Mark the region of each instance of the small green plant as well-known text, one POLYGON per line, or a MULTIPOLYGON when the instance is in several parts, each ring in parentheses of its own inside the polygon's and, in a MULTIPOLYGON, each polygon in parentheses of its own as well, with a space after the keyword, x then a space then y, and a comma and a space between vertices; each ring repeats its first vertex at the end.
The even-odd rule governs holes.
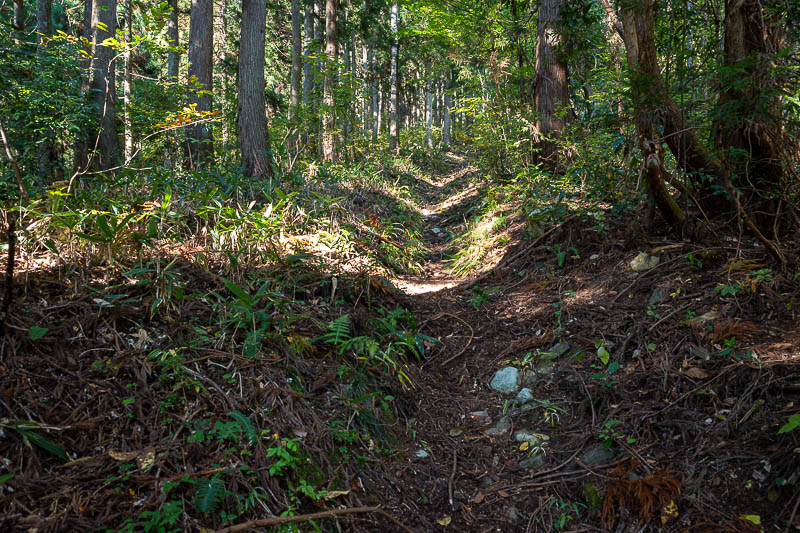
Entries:
POLYGON ((556 531, 563 531, 569 522, 576 519, 580 516, 580 508, 586 506, 577 502, 566 502, 560 499, 555 498, 551 498, 547 505, 548 508, 553 517, 553 526, 556 531))
POLYGON ((687 257, 688 262, 697 269, 702 270, 703 266, 703 265, 702 261, 696 258, 692 252, 688 252, 686 257, 687 257))
POLYGON ((781 434, 791 432, 800 427, 800 412, 789 417, 788 422, 779 429, 778 434, 781 434))
POLYGON ((715 291, 719 293, 722 297, 731 296, 735 295, 738 291, 740 287, 738 283, 732 283, 724 284, 720 283, 715 287, 715 291))
POLYGON ((615 361, 611 362, 610 359, 611 355, 606 346, 606 342, 599 338, 595 343, 597 350, 597 355, 602 365, 592 364, 590 367, 601 371, 590 376, 590 379, 602 380, 601 382, 604 386, 609 387, 615 385, 619 382, 611 378, 619 369, 619 363, 615 361))
POLYGON ((302 452, 299 445, 300 438, 284 439, 280 439, 276 438, 276 445, 267 449, 266 456, 276 460, 269 468, 269 472, 270 476, 283 476, 287 470, 293 470, 303 463, 302 452))
POLYGON ((600 430, 599 434, 603 439, 604 443, 604 447, 606 450, 610 449, 614 442, 618 440, 623 440, 628 444, 632 444, 636 442, 636 440, 631 438, 627 438, 624 434, 614 429, 614 428, 623 423, 617 419, 613 419, 605 422, 603 429, 600 430))

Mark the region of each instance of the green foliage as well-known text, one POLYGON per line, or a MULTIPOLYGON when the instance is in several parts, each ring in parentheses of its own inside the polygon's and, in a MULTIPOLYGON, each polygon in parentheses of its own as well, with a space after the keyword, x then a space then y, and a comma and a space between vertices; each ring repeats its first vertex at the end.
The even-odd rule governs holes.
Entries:
POLYGON ((222 502, 225 496, 225 487, 219 473, 209 478, 198 480, 194 495, 194 503, 196 507, 201 513, 207 514, 214 513, 222 502))

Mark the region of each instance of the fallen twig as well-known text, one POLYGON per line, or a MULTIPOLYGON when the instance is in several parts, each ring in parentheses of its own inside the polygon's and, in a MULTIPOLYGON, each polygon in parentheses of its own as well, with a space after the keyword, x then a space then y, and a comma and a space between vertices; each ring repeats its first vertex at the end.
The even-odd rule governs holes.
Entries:
POLYGON ((234 525, 218 530, 213 533, 233 533, 250 530, 257 527, 275 526, 299 522, 303 522, 344 515, 352 514, 375 513, 383 516, 408 533, 414 533, 412 530, 403 524, 379 507, 375 506, 367 507, 368 506, 360 507, 340 509, 334 509, 320 512, 294 516, 277 517, 273 517, 254 520, 234 525))

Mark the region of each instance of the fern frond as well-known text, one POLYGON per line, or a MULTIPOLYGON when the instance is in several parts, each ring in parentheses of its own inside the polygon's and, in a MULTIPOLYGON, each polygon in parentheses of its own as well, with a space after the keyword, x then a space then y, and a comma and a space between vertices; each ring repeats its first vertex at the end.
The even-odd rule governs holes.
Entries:
POLYGON ((213 513, 217 509, 224 498, 225 494, 225 489, 224 484, 219 474, 215 474, 211 479, 202 479, 198 481, 198 485, 194 497, 194 502, 197 509, 201 512, 205 514, 213 513))
POLYGON ((238 411, 234 410, 228 413, 239 425, 252 444, 255 444, 258 440, 258 434, 251 420, 245 415, 238 411))
POLYGON ((328 331, 320 338, 326 342, 337 346, 341 346, 345 343, 350 340, 351 336, 350 327, 350 319, 349 314, 345 314, 332 321, 328 326, 328 331))

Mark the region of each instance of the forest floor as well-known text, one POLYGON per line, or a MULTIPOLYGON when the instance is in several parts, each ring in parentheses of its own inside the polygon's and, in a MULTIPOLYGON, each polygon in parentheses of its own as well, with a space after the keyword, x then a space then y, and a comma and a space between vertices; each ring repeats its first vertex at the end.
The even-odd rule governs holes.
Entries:
MULTIPOLYGON (((428 253, 420 271, 383 282, 366 281, 375 301, 409 310, 425 340, 425 357, 404 367, 410 386, 395 380, 379 393, 347 398, 336 358, 298 340, 315 336, 320 322, 350 312, 355 333, 368 327, 364 299, 333 307, 337 284, 323 274, 307 276, 289 308, 298 317, 287 340, 305 359, 280 351, 258 361, 222 350, 209 329, 187 326, 193 318, 220 311, 203 299, 190 300, 169 316, 147 321, 146 289, 131 288, 107 311, 94 305, 120 283, 90 265, 67 277, 59 267, 19 276, 21 318, 10 322, 0 384, 2 461, 13 476, 0 483, 0 530, 81 531, 102 527, 120 531, 170 531, 241 525, 241 530, 274 530, 278 522, 265 522, 283 502, 297 515, 320 513, 315 523, 325 531, 642 531, 747 532, 800 530, 800 432, 777 433, 800 403, 800 284, 792 275, 769 269, 763 248, 730 227, 716 227, 702 244, 644 232, 628 213, 617 217, 612 205, 563 199, 564 214, 540 229, 518 215, 494 227, 493 239, 464 278, 451 274, 468 232, 476 227, 465 222, 490 191, 487 179, 462 156, 452 154, 444 167, 411 187, 428 253), (191 499, 201 509, 203 496, 229 501, 241 493, 252 495, 237 517, 187 512, 191 499), (203 494, 201 479, 213 490, 215 480, 224 479, 226 494, 203 494), (85 290, 77 280, 105 288, 104 296, 85 290), (49 325, 45 339, 31 333, 34 324, 49 325), (262 452, 285 460, 277 471, 262 452), (294 441, 303 443, 307 455, 292 455, 294 441), (331 517, 324 509, 342 509, 347 516, 331 517), (193 350, 168 350, 166 340, 193 350), (236 411, 233 427, 223 414, 236 411), (280 495, 288 486, 297 499, 280 495)), ((216 275, 187 263, 182 271, 188 287, 208 293, 225 289, 216 275)), ((359 278, 342 277, 338 291, 359 293, 359 278)), ((314 530, 305 520, 299 530, 314 530)))

